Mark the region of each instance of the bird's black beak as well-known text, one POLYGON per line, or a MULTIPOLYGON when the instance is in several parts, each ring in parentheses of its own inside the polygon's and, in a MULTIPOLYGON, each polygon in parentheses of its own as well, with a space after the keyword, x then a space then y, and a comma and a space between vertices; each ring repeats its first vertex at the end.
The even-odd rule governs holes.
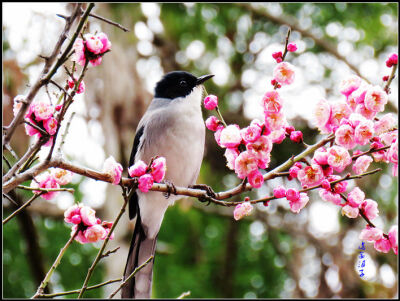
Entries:
POLYGON ((196 85, 199 85, 203 83, 207 80, 213 77, 215 75, 211 74, 209 75, 204 75, 197 78, 196 85))

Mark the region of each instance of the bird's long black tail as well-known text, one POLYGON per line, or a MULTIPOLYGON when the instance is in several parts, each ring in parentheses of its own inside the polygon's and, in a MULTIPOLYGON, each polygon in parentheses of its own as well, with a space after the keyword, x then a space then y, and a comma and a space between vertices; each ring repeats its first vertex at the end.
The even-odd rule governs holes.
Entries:
MULTIPOLYGON (((145 232, 140 216, 138 212, 135 227, 131 243, 127 261, 124 273, 124 280, 138 267, 144 263, 150 256, 154 256, 156 244, 157 236, 152 239, 147 238, 145 232)), ((154 257, 146 266, 136 273, 136 274, 121 290, 121 298, 151 298, 153 267, 154 257)))

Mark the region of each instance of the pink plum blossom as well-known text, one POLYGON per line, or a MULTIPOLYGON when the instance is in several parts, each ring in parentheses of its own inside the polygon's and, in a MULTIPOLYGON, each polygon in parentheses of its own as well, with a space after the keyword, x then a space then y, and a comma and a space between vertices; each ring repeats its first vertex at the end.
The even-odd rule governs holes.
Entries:
POLYGON ((342 215, 345 215, 350 218, 357 218, 359 214, 359 209, 351 206, 349 205, 345 205, 342 209, 341 211, 342 215))
POLYGON ((55 168, 51 170, 51 174, 55 180, 59 185, 65 185, 69 183, 71 181, 73 173, 67 170, 59 168, 55 168))
MULTIPOLYGON (((81 80, 81 83, 80 81, 77 91, 76 89, 76 94, 80 94, 84 92, 85 90, 85 84, 83 80, 81 80)), ((72 89, 74 88, 76 79, 70 77, 67 82, 70 89, 72 89)))
POLYGON ((390 145, 397 139, 398 135, 398 131, 396 130, 388 132, 379 135, 379 140, 386 145, 390 145))
POLYGON ((274 68, 273 73, 273 78, 278 82, 283 85, 288 85, 292 84, 295 78, 295 73, 293 65, 289 63, 285 62, 281 62, 274 68))
POLYGON ((376 112, 382 112, 388 100, 388 96, 387 96, 386 92, 384 92, 380 86, 374 86, 370 88, 369 88, 366 93, 364 103, 366 108, 369 110, 376 112))
POLYGON ((215 139, 217 143, 217 144, 221 146, 220 141, 220 139, 221 133, 224 128, 224 126, 223 125, 219 125, 216 130, 214 134, 215 139))
POLYGON ((235 166, 235 172, 239 178, 243 179, 258 168, 257 165, 258 161, 253 152, 245 151, 241 153, 240 153, 238 157, 236 158, 234 166, 235 166))
POLYGON ((107 231, 100 225, 96 225, 98 224, 89 227, 83 232, 87 242, 89 243, 93 243, 105 238, 107 234, 107 231))
POLYGON ((311 166, 307 166, 303 169, 300 169, 297 174, 297 179, 301 182, 302 186, 312 186, 319 185, 325 177, 324 176, 323 171, 320 165, 316 164, 312 164, 311 166))
POLYGON ((298 177, 298 173, 301 169, 301 167, 296 166, 292 166, 289 170, 289 174, 292 178, 296 178, 298 177))
POLYGON ((68 223, 78 224, 81 223, 81 217, 80 212, 81 206, 80 206, 76 204, 67 209, 64 213, 64 221, 68 223))
POLYGON ((387 158, 391 163, 398 164, 398 139, 396 139, 394 143, 393 142, 387 153, 387 158))
POLYGON ((286 130, 282 127, 281 129, 272 131, 268 136, 271 140, 273 144, 280 144, 286 137, 286 130))
POLYGON ((342 119, 344 118, 348 118, 352 112, 352 111, 349 105, 344 101, 339 101, 332 104, 332 111, 331 118, 329 122, 333 128, 335 128, 339 126, 342 119))
POLYGON ((212 131, 216 131, 221 122, 214 116, 210 116, 205 122, 207 128, 212 131))
POLYGON ((304 208, 307 203, 308 203, 309 199, 308 195, 305 193, 300 193, 299 196, 300 197, 296 200, 289 200, 290 210, 295 213, 299 213, 302 208, 304 208))
POLYGON ((334 170, 338 172, 342 172, 348 165, 352 163, 352 160, 349 153, 345 148, 338 146, 332 146, 326 151, 328 151, 328 155, 327 162, 334 170))
POLYGON ((38 102, 33 103, 33 105, 32 109, 35 116, 36 121, 46 120, 53 116, 54 111, 54 107, 50 104, 42 101, 38 102))
POLYGON ((147 193, 153 185, 154 181, 153 176, 150 174, 146 174, 141 176, 140 175, 138 182, 139 182, 138 187, 142 192, 147 193))
POLYGON ((282 100, 278 92, 274 90, 272 91, 267 91, 263 97, 262 101, 265 113, 266 112, 277 113, 281 110, 283 101, 282 100))
POLYGON ((282 111, 280 111, 276 113, 269 112, 265 112, 265 125, 267 128, 268 126, 271 131, 284 129, 288 123, 287 122, 286 118, 282 111))
POLYGON ((277 52, 274 52, 272 55, 272 56, 276 61, 278 63, 282 62, 282 55, 283 55, 281 51, 277 52))
POLYGON ((95 215, 95 210, 87 206, 82 205, 80 209, 80 214, 82 221, 82 223, 86 226, 92 226, 96 224, 97 224, 97 219, 95 215))
POLYGON ((109 50, 110 50, 112 45, 108 38, 106 34, 102 32, 101 32, 96 35, 96 36, 101 42, 103 46, 101 50, 100 49, 100 53, 104 53, 109 50))
POLYGON ((222 147, 231 148, 237 147, 241 142, 242 140, 240 132, 240 129, 238 125, 234 124, 235 125, 229 125, 226 127, 222 129, 220 136, 220 141, 219 143, 222 147))
POLYGON ((152 168, 151 175, 152 175, 155 182, 160 182, 164 179, 166 172, 167 169, 166 164, 166 159, 163 157, 159 157, 155 159, 151 165, 151 170, 152 168))
POLYGON ((387 253, 389 252, 391 248, 391 244, 389 240, 385 237, 383 237, 380 239, 375 241, 374 246, 375 249, 380 252, 387 253))
POLYGON ((373 122, 370 120, 366 120, 361 122, 360 123, 355 129, 355 132, 354 137, 357 144, 363 145, 367 144, 374 135, 373 122))
POLYGON ((355 112, 360 114, 366 118, 370 120, 374 119, 374 118, 377 114, 377 112, 372 110, 367 109, 364 104, 364 103, 356 105, 356 109, 355 112))
POLYGON ((251 125, 245 128, 244 128, 240 131, 242 139, 243 139, 246 144, 252 142, 253 142, 259 138, 261 134, 261 130, 262 131, 260 127, 256 125, 251 125))
POLYGON ((343 147, 347 149, 352 149, 356 145, 355 140, 354 134, 354 130, 352 126, 345 124, 340 126, 339 127, 335 133, 335 143, 338 145, 343 147))
POLYGON ((85 44, 87 49, 91 52, 95 54, 100 54, 103 47, 103 44, 100 39, 96 36, 88 33, 89 34, 85 34, 84 37, 86 44, 85 44))
POLYGON ((264 182, 264 179, 262 173, 257 170, 253 170, 248 176, 248 180, 250 185, 255 188, 260 188, 264 182))
POLYGON ((73 60, 78 64, 81 66, 84 66, 86 61, 85 52, 85 46, 84 42, 81 38, 77 38, 74 43, 73 46, 74 53, 73 56, 73 60))
MULTIPOLYGON (((46 172, 41 174, 32 180, 30 186, 33 188, 54 189, 58 189, 61 187, 49 172, 46 172)), ((52 199, 59 194, 59 191, 51 191, 44 193, 44 192, 40 195, 43 199, 50 200, 52 199)), ((43 191, 35 190, 32 192, 36 193, 40 193, 43 191)))
POLYGON ((279 186, 273 189, 273 194, 275 198, 281 198, 286 197, 286 190, 283 186, 279 186))
POLYGON ((227 148, 224 155, 227 161, 227 163, 226 165, 229 169, 234 170, 235 170, 235 161, 239 154, 239 152, 237 148, 227 148))
POLYGON ((214 110, 218 105, 218 97, 214 95, 208 95, 204 100, 204 107, 208 110, 214 110))
POLYGON ((319 194, 321 198, 325 201, 327 201, 332 203, 336 205, 340 205, 341 203, 341 196, 337 193, 335 193, 329 190, 323 189, 319 189, 319 194))
POLYGON ((290 52, 295 52, 297 49, 297 45, 294 43, 289 43, 287 46, 287 50, 290 52))
POLYGON ((327 100, 323 99, 321 99, 317 104, 314 110, 314 114, 315 120, 316 125, 321 132, 322 133, 327 133, 331 132, 332 129, 330 123, 329 125, 329 121, 331 118, 332 110, 331 106, 327 100))
MULTIPOLYGON (((31 136, 38 135, 40 138, 41 134, 37 129, 36 129, 28 124, 25 123, 25 131, 27 135, 31 136)), ((24 119, 32 124, 37 125, 33 120, 29 118, 26 118, 24 119)))
POLYGON ((376 121, 374 124, 374 129, 375 135, 380 135, 383 133, 387 132, 392 129, 396 127, 397 121, 394 115, 395 114, 389 113, 381 117, 380 120, 376 121))
POLYGON ((79 225, 75 225, 72 227, 71 236, 72 237, 77 230, 78 232, 77 234, 75 237, 75 240, 82 244, 88 243, 88 242, 84 234, 81 230, 78 231, 78 226, 79 225))
POLYGON ((300 194, 298 190, 293 188, 290 188, 286 190, 286 198, 290 201, 291 201, 295 202, 299 200, 300 196, 300 194))
POLYGON ((112 184, 117 185, 118 185, 121 179, 122 171, 123 170, 122 165, 116 162, 113 156, 109 156, 105 161, 103 165, 103 172, 109 174, 112 179, 112 184))
POLYGON ((360 208, 363 209, 365 216, 370 220, 371 220, 375 219, 378 215, 379 211, 377 202, 374 201, 370 199, 367 199, 362 203, 360 208))
POLYGON ((348 194, 347 198, 350 206, 357 208, 364 202, 365 198, 365 194, 360 188, 356 187, 348 194))
POLYGON ((253 209, 253 206, 248 202, 243 202, 245 203, 238 204, 235 208, 233 213, 234 217, 235 220, 239 220, 246 216, 250 215, 253 209))
POLYGON ((325 148, 323 147, 319 147, 314 153, 314 155, 312 161, 320 165, 327 165, 328 163, 327 159, 328 161, 329 154, 325 148))
POLYGON ((359 88, 361 84, 361 78, 355 75, 353 75, 341 81, 339 88, 340 92, 347 97, 354 91, 358 89, 359 88))
POLYGON ((303 133, 300 131, 292 131, 290 134, 290 140, 296 143, 301 143, 303 140, 303 133))
POLYGON ((391 227, 388 233, 389 240, 394 253, 397 255, 398 253, 398 227, 399 226, 395 225, 391 227))
POLYGON ((387 59, 386 64, 386 66, 390 68, 391 67, 394 65, 397 65, 398 61, 398 55, 395 53, 394 53, 387 59))
POLYGON ((352 167, 353 171, 357 174, 361 174, 365 172, 369 167, 370 163, 372 163, 373 159, 369 156, 368 155, 364 155, 359 157, 358 157, 352 167))
POLYGON ((253 154, 258 160, 262 160, 268 156, 272 150, 272 143, 268 136, 263 135, 259 137, 258 136, 257 140, 252 143, 248 143, 246 146, 247 150, 253 154))
MULTIPOLYGON (((104 221, 101 224, 102 226, 105 230, 106 231, 106 235, 108 235, 112 227, 113 223, 112 222, 108 222, 104 221)), ((113 232, 110 236, 111 241, 114 237, 114 233, 113 232)))
POLYGON ((139 160, 127 170, 130 177, 139 177, 145 174, 147 169, 147 164, 141 160, 139 160))
POLYGON ((57 129, 57 120, 55 118, 51 117, 46 120, 43 121, 43 125, 45 129, 50 135, 54 135, 56 133, 57 129))
POLYGON ((364 240, 368 242, 373 242, 382 238, 383 236, 383 232, 382 230, 375 227, 371 227, 368 225, 366 225, 366 229, 365 227, 361 232, 359 236, 359 239, 364 241, 364 240))

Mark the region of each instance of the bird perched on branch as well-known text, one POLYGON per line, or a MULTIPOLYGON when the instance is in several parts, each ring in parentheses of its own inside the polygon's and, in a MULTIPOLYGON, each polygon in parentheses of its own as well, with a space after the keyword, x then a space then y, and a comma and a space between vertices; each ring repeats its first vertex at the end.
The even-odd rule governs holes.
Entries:
MULTIPOLYGON (((124 274, 124 280, 138 267, 155 253, 156 240, 166 209, 182 196, 176 195, 170 195, 175 185, 185 187, 195 184, 200 170, 204 151, 205 127, 202 115, 201 106, 203 88, 202 84, 214 75, 207 75, 197 77, 185 71, 175 71, 167 74, 156 84, 154 98, 138 125, 129 164, 131 166, 140 159, 147 163, 155 156, 161 156, 166 158, 167 170, 165 177, 167 186, 171 189, 166 197, 161 192, 151 191, 144 193, 136 191, 129 201, 129 219, 136 217, 136 222, 124 274)), ((134 276, 122 289, 121 298, 150 298, 152 285, 153 261, 151 261, 134 276)))

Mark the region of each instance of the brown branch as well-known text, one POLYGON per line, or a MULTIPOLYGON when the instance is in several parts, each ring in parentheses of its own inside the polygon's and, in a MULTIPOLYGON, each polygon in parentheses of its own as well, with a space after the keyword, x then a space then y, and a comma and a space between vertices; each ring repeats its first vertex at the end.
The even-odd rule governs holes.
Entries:
POLYGON ((33 201, 41 195, 41 193, 40 193, 32 196, 29 200, 16 210, 5 219, 2 222, 3 226, 4 225, 14 217, 25 208, 30 205, 33 201))
POLYGON ((130 30, 119 24, 110 20, 100 16, 93 13, 90 13, 89 16, 92 17, 96 18, 107 23, 115 26, 119 28, 125 32, 129 32, 130 30))

